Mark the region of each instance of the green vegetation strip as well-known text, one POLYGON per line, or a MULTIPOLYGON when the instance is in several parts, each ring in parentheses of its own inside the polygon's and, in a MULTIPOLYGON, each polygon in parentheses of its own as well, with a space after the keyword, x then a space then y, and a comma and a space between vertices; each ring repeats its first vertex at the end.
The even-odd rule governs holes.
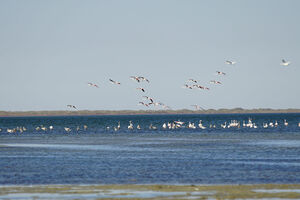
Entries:
POLYGON ((17 186, 0 186, 0 199, 6 195, 19 194, 30 194, 33 196, 43 194, 54 194, 67 195, 71 196, 74 195, 74 199, 81 195, 94 194, 109 194, 105 199, 117 199, 123 198, 138 199, 253 199, 274 198, 281 199, 279 198, 288 199, 300 199, 300 184, 260 184, 258 185, 51 185, 17 186), (159 195, 140 197, 133 197, 136 193, 142 194, 149 192, 156 193, 159 195), (164 195, 160 196, 160 193, 164 195), (171 195, 165 195, 169 193, 171 195), (127 196, 132 194, 133 196, 127 196))

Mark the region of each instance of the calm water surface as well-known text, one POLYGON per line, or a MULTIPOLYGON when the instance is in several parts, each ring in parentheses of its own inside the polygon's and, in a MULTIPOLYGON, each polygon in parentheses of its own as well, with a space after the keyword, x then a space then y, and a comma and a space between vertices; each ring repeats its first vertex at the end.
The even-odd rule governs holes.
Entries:
POLYGON ((0 118, 0 177, 0 185, 17 184, 225 184, 278 183, 300 183, 300 128, 298 124, 300 120, 300 114, 233 114, 231 115, 151 115, 129 116, 93 116, 71 117, 32 117, 0 118), (171 122, 175 120, 195 123, 196 129, 181 128, 175 129, 162 129, 163 123, 171 122), (221 124, 228 123, 232 120, 240 121, 241 127, 221 128, 221 124), (25 126, 27 130, 25 132, 7 133, 7 129, 25 126), (243 121, 247 124, 250 117, 257 128, 242 127, 243 121), (262 123, 278 122, 278 127, 263 128, 262 123), (35 130, 36 126, 48 127, 47 131, 35 130), (134 125, 134 130, 127 130, 130 119, 134 125), (197 126, 200 119, 207 129, 201 129, 197 126), (113 127, 117 126, 119 121, 121 125, 120 130, 114 131, 113 127), (158 128, 155 130, 149 130, 150 123, 158 128), (64 127, 71 128, 70 132, 65 132, 64 127), (284 118, 288 123, 288 127, 283 124, 284 118), (137 124, 141 125, 141 130, 136 129, 137 124), (87 125, 87 129, 83 130, 83 125, 87 125), (53 130, 48 130, 50 126, 54 126, 53 130), (209 125, 216 125, 215 129, 209 125), (78 125, 80 130, 76 130, 78 125))

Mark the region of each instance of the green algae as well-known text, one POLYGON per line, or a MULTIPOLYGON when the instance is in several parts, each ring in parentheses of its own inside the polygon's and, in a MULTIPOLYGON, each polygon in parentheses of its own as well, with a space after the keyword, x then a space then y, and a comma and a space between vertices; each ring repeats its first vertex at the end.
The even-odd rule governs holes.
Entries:
POLYGON ((258 184, 256 185, 45 185, 23 186, 5 186, 0 188, 0 198, 6 195, 17 194, 30 194, 31 197, 38 198, 40 194, 60 194, 62 199, 66 195, 71 195, 71 200, 73 195, 73 199, 77 199, 84 195, 91 194, 95 195, 94 199, 102 199, 101 195, 105 195, 104 199, 122 199, 124 198, 137 200, 140 199, 154 199, 152 200, 161 199, 258 199, 269 198, 300 199, 300 192, 295 192, 295 189, 300 190, 300 184, 258 184), (269 193, 267 192, 257 192, 254 190, 271 190, 276 188, 277 190, 284 189, 284 192, 269 193), (149 192, 154 194, 150 197, 145 195, 143 198, 143 194, 149 192), (100 194, 99 198, 96 196, 100 194))

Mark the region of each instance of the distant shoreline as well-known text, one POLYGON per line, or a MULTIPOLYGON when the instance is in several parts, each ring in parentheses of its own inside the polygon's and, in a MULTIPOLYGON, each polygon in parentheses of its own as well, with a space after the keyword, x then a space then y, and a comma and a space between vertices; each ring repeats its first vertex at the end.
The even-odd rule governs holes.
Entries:
POLYGON ((216 109, 200 110, 198 111, 185 109, 177 110, 96 110, 94 111, 90 110, 68 111, 61 111, 63 110, 57 111, 0 111, 0 117, 24 117, 29 116, 27 117, 34 116, 79 116, 100 115, 98 116, 105 115, 151 115, 174 114, 252 114, 285 113, 300 113, 300 109, 248 109, 237 108, 233 109, 216 109))

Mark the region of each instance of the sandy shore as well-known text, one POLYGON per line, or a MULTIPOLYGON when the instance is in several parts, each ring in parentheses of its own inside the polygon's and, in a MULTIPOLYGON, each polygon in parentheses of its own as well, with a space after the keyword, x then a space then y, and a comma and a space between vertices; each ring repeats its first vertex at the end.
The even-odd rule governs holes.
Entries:
POLYGON ((257 185, 45 185, 23 186, 0 186, 0 199, 132 199, 136 200, 139 199, 155 199, 153 200, 162 199, 300 199, 300 184, 259 184, 257 185))

